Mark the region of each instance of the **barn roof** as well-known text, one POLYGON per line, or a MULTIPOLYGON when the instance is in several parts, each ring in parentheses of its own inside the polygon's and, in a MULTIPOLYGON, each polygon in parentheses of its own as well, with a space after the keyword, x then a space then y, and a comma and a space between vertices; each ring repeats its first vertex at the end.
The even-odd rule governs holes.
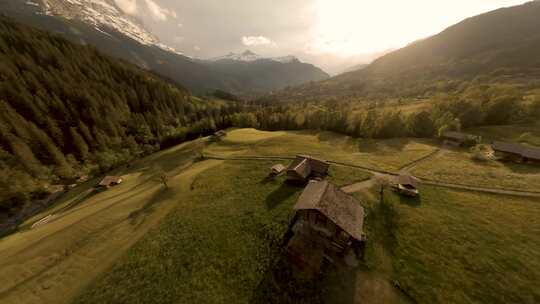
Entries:
POLYGON ((103 178, 99 184, 99 186, 111 186, 109 185, 116 183, 118 183, 123 179, 119 176, 106 176, 104 179, 103 178))
POLYGON ((289 166, 286 170, 294 171, 300 176, 305 179, 313 172, 320 174, 326 174, 330 165, 328 162, 320 159, 314 158, 310 156, 306 155, 297 155, 295 159, 289 166))
POLYGON ((521 156, 529 159, 540 160, 540 148, 531 146, 528 146, 516 143, 500 142, 495 142, 491 145, 493 150, 507 153, 517 154, 521 156))
POLYGON ((396 183, 402 185, 409 185, 415 187, 413 188, 417 188, 419 183, 419 180, 416 178, 412 176, 408 175, 400 175, 396 177, 396 183))
POLYGON ((281 172, 285 170, 287 168, 282 164, 276 164, 271 167, 271 170, 277 172, 281 172))
POLYGON ((296 210, 316 210, 320 212, 342 229, 354 238, 358 240, 362 240, 362 230, 364 218, 364 209, 356 199, 340 190, 338 187, 326 181, 319 182, 311 182, 305 189, 298 200, 294 208, 296 210))

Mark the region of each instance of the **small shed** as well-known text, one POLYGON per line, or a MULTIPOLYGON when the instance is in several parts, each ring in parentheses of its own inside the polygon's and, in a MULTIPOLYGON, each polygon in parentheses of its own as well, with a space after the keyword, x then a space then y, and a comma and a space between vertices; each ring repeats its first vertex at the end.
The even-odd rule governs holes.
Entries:
POLYGON ((103 179, 102 179, 98 185, 98 187, 107 188, 121 184, 123 182, 123 178, 118 176, 107 176, 103 179))
POLYGON ((277 176, 283 173, 286 169, 287 168, 283 165, 281 164, 277 164, 273 166, 272 165, 270 175, 273 176, 277 176))
POLYGON ((520 163, 533 163, 540 164, 540 148, 536 147, 523 145, 524 144, 505 142, 494 142, 491 147, 493 148, 494 154, 499 160, 519 162, 520 163))
POLYGON ((323 178, 327 176, 329 167, 330 165, 327 161, 319 159, 306 155, 297 155, 294 161, 288 166, 287 171, 287 180, 306 182, 311 178, 323 178))
POLYGON ((419 195, 418 187, 419 183, 418 179, 412 176, 408 175, 400 175, 395 178, 394 184, 393 186, 396 191, 401 194, 407 196, 415 197, 419 195))
POLYGON ((364 209, 356 199, 340 190, 337 186, 326 181, 312 181, 306 187, 294 207, 296 214, 291 227, 292 236, 286 248, 293 262, 313 266, 313 261, 318 261, 318 255, 322 253, 325 259, 331 262, 343 261, 343 256, 353 253, 356 258, 362 254, 362 248, 365 237, 363 233, 364 209), (302 247, 310 250, 298 250, 299 244, 305 244, 302 247))
POLYGON ((476 145, 481 142, 481 137, 479 136, 465 133, 452 131, 447 131, 442 134, 441 137, 445 144, 460 147, 471 147, 476 145))

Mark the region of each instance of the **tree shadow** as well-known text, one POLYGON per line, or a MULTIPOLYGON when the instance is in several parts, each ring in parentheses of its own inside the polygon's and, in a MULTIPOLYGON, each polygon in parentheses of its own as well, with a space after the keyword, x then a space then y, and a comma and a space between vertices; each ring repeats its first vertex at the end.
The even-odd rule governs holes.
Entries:
POLYGON ((129 218, 131 224, 134 225, 142 223, 146 217, 155 211, 155 206, 159 204, 159 203, 172 197, 176 194, 174 191, 168 188, 163 188, 163 189, 154 194, 142 207, 138 209, 133 211, 128 215, 128 220, 129 218))
POLYGON ((78 198, 68 204, 60 209, 55 213, 60 214, 61 214, 66 212, 78 206, 82 203, 100 192, 100 191, 94 188, 92 188, 87 191, 87 192, 83 194, 78 198))
POLYGON ((268 209, 273 209, 278 206, 296 193, 302 189, 287 182, 283 182, 285 183, 281 183, 280 187, 278 188, 268 195, 265 201, 268 209))

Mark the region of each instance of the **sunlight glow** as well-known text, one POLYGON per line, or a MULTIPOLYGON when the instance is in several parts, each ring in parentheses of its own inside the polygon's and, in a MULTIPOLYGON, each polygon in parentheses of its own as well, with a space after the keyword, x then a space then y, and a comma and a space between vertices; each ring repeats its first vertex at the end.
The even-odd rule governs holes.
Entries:
POLYGON ((457 0, 449 1, 415 0, 404 1, 392 0, 367 1, 363 0, 315 0, 316 20, 311 32, 311 41, 306 47, 306 52, 313 54, 322 54, 327 53, 345 56, 378 52, 394 48, 402 47, 411 42, 436 34, 452 24, 460 21, 469 16, 482 13, 503 6, 510 6, 528 2, 521 0, 457 0))

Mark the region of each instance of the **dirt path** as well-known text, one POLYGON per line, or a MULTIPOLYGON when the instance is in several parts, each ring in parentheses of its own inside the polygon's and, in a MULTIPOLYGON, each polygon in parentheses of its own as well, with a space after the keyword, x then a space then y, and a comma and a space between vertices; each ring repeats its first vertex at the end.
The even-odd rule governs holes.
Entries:
MULTIPOLYGON (((329 163, 356 169, 371 173, 375 176, 372 179, 349 185, 342 188, 345 193, 354 193, 364 191, 375 185, 378 179, 391 179, 400 174, 407 174, 422 162, 435 157, 440 157, 449 152, 446 148, 441 148, 426 156, 414 161, 407 165, 397 172, 392 172, 365 167, 357 165, 344 163, 335 161, 328 161, 329 163)), ((518 196, 531 197, 540 197, 540 192, 512 189, 505 189, 484 187, 480 187, 472 185, 464 185, 452 183, 448 183, 437 181, 432 181, 423 179, 419 179, 422 184, 446 188, 497 194, 518 196)), ((209 155, 205 155, 205 159, 226 160, 251 161, 284 160, 291 160, 295 158, 294 156, 242 156, 230 157, 209 155)))

